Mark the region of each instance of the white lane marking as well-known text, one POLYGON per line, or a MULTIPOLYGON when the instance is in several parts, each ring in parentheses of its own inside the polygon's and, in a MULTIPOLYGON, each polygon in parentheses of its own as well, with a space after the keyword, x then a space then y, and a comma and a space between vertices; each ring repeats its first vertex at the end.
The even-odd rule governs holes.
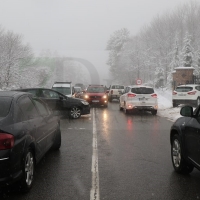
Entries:
POLYGON ((90 193, 90 200, 100 200, 99 187, 99 179, 98 162, 98 154, 97 137, 96 122, 94 109, 93 107, 93 141, 92 145, 93 149, 92 162, 92 169, 91 167, 92 175, 92 187, 90 193))

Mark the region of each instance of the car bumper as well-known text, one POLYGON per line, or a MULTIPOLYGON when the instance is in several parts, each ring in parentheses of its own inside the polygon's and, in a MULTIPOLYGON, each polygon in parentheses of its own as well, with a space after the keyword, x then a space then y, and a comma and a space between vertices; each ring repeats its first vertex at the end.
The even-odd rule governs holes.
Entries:
POLYGON ((156 105, 150 106, 152 105, 143 106, 133 105, 130 105, 126 106, 126 109, 129 110, 142 110, 151 111, 159 109, 158 108, 158 106, 156 105))
POLYGON ((13 173, 13 167, 12 166, 14 165, 10 166, 11 164, 10 165, 10 160, 6 158, 1 158, 0 161, 0 186, 9 185, 15 182, 21 178, 23 173, 22 174, 22 170, 16 171, 15 169, 13 173))
POLYGON ((196 100, 183 100, 177 99, 173 99, 172 102, 178 104, 194 104, 198 101, 196 100))
POLYGON ((83 107, 81 113, 83 115, 90 114, 90 106, 86 106, 88 107, 83 107))
POLYGON ((102 99, 100 100, 87 100, 90 105, 107 105, 108 104, 108 100, 106 99, 102 99))

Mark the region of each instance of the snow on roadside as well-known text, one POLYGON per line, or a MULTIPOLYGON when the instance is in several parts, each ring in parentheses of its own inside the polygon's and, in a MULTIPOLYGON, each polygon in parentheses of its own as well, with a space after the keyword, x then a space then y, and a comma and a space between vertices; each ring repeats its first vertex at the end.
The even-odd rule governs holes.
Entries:
POLYGON ((166 90, 164 87, 163 89, 159 89, 155 91, 158 95, 158 111, 157 115, 160 116, 165 117, 169 120, 174 122, 177 118, 181 117, 180 112, 180 107, 173 108, 172 105, 172 91, 170 90, 166 90))

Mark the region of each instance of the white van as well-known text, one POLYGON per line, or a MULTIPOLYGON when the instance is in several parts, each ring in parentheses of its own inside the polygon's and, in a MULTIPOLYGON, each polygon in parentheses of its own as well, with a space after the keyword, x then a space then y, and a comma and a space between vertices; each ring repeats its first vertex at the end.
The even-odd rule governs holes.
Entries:
POLYGON ((55 82, 52 87, 52 89, 61 93, 65 95, 65 96, 72 97, 72 96, 74 93, 73 88, 71 82, 55 82))

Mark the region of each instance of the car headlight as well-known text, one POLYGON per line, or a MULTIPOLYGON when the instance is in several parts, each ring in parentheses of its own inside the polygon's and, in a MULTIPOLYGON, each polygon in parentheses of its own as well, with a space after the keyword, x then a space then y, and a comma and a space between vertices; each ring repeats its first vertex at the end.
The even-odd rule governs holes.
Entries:
POLYGON ((104 95, 103 98, 106 99, 107 97, 107 95, 104 95))
POLYGON ((87 95, 84 96, 85 100, 86 99, 90 97, 87 95))
POLYGON ((89 105, 89 103, 85 101, 80 101, 83 103, 81 104, 88 105, 89 105))

